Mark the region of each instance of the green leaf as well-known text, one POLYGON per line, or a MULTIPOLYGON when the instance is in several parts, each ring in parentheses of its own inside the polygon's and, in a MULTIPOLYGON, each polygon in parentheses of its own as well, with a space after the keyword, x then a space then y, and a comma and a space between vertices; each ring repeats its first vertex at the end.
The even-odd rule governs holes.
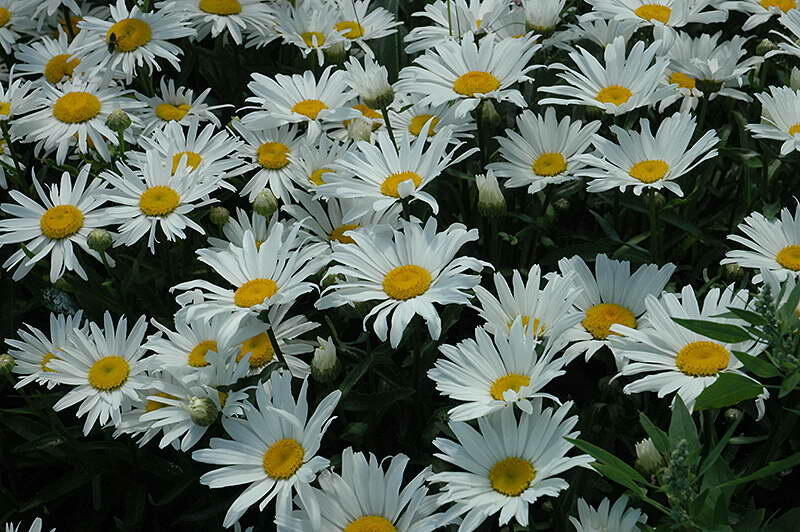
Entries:
POLYGON ((779 518, 770 522, 767 526, 762 529, 762 532, 796 532, 797 528, 797 523, 800 522, 800 508, 795 508, 788 511, 779 518))
POLYGON ((643 487, 635 483, 631 478, 612 466, 605 464, 597 463, 593 463, 592 466, 596 471, 607 478, 629 489, 635 493, 640 497, 644 496, 646 492, 643 487))
POLYGON ((703 461, 701 469, 697 476, 702 477, 712 467, 721 454, 731 438, 735 430, 738 426, 743 416, 739 416, 729 427, 723 436, 703 461))
POLYGON ((695 404, 695 409, 700 410, 711 408, 722 408, 734 405, 740 402, 758 397, 763 391, 763 386, 751 379, 738 374, 728 373, 722 373, 719 377, 713 384, 705 389, 698 397, 695 404))
POLYGON ((755 312, 743 309, 733 307, 729 307, 727 312, 718 315, 710 316, 713 318, 724 318, 741 319, 753 325, 766 325, 768 322, 763 316, 755 312))
POLYGON ((779 398, 783 398, 794 390, 800 382, 800 371, 796 371, 796 372, 784 379, 779 392, 779 398))
POLYGON ((779 376, 780 374, 778 369, 768 361, 749 355, 743 352, 734 350, 733 353, 736 358, 744 365, 747 370, 756 375, 763 378, 767 378, 779 376))
POLYGON ((736 325, 712 322, 702 320, 678 318, 672 318, 675 322, 692 331, 707 337, 718 341, 732 344, 750 340, 751 338, 747 331, 736 325))
POLYGON ((657 449, 663 456, 670 452, 670 445, 667 433, 655 426, 648 416, 642 412, 640 412, 639 419, 640 419, 640 423, 657 449))
POLYGON ((374 361, 374 357, 370 355, 366 357, 350 371, 343 381, 339 388, 342 393, 342 399, 344 399, 353 387, 366 373, 374 361))
POLYGON ((672 410, 672 415, 669 430, 669 439, 674 449, 682 439, 686 440, 689 446, 689 451, 692 452, 699 450, 700 446, 697 431, 691 416, 681 397, 676 395, 672 410))
POLYGON ((800 451, 790 456, 781 460, 771 462, 766 466, 749 475, 737 478, 733 480, 715 486, 715 489, 721 489, 751 482, 762 478, 771 476, 782 471, 792 468, 800 464, 800 451))
MULTIPOLYGON (((637 483, 647 484, 647 482, 639 472, 611 453, 595 445, 584 440, 565 438, 568 441, 584 452, 596 459, 600 464, 604 464, 619 472, 622 475, 632 480, 637 483)), ((613 477, 612 480, 617 480, 613 477)))

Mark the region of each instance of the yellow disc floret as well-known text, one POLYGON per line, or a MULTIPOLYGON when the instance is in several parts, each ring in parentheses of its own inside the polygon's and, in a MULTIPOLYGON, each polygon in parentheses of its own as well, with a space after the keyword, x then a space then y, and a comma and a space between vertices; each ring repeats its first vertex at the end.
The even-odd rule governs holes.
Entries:
POLYGON ((274 280, 267 278, 257 278, 246 282, 239 287, 235 292, 234 297, 234 302, 238 307, 248 308, 254 305, 262 303, 265 299, 273 296, 278 291, 278 287, 274 280))
POLYGON ((683 73, 677 72, 673 72, 669 78, 669 82, 673 84, 677 84, 681 88, 692 89, 696 89, 696 80, 693 78, 683 73))
POLYGON ((300 35, 306 45, 311 48, 323 46, 326 40, 324 35, 322 33, 313 31, 300 33, 300 35))
POLYGON ((418 136, 421 132, 424 126, 429 122, 431 123, 427 136, 431 136, 435 135, 437 126, 440 121, 439 117, 429 114, 421 114, 413 117, 410 121, 408 127, 409 132, 414 136, 418 136))
POLYGON ((200 0, 198 6, 201 11, 211 14, 225 16, 239 14, 242 10, 240 2, 237 0, 200 0))
POLYGON ((8 24, 11 18, 11 13, 9 9, 0 7, 0 27, 4 27, 7 23, 8 24))
POLYGON ((634 13, 641 18, 645 20, 654 20, 664 24, 668 23, 671 15, 671 9, 670 7, 658 4, 644 4, 634 10, 634 13))
POLYGON ((561 174, 563 172, 567 169, 567 163, 565 157, 559 152, 546 152, 539 155, 532 164, 532 169, 535 174, 540 176, 549 177, 561 174))
POLYGON ((218 347, 216 341, 212 340, 207 340, 199 343, 192 349, 188 356, 188 365, 192 367, 205 367, 209 365, 209 363, 206 358, 206 354, 210 351, 216 352, 218 347))
POLYGON ((618 106, 628 101, 632 96, 632 92, 626 87, 617 85, 613 85, 601 89, 597 94, 595 99, 603 103, 610 103, 618 106))
POLYGON ((52 57, 46 64, 44 70, 44 76, 47 81, 54 85, 60 82, 66 77, 71 77, 76 67, 80 64, 80 60, 76 58, 69 59, 73 56, 69 54, 60 54, 52 57))
POLYGON ((334 240, 342 243, 349 244, 354 243, 354 241, 351 237, 344 235, 345 232, 357 229, 360 227, 358 224, 345 224, 336 228, 331 232, 329 236, 330 240, 334 240))
POLYGON ((794 271, 800 270, 800 245, 789 245, 780 250, 777 254, 775 259, 781 266, 794 271))
POLYGON ((191 110, 191 106, 187 104, 174 105, 166 103, 163 103, 156 106, 155 113, 157 117, 164 121, 179 121, 185 117, 187 113, 191 110))
POLYGON ((323 174, 333 172, 333 170, 328 168, 321 168, 313 171, 309 176, 309 181, 314 184, 318 186, 324 184, 323 174))
MULTIPOLYGON (((145 412, 151 412, 170 405, 165 403, 151 399, 147 399, 145 405, 145 412)), ((178 398, 177 397, 163 392, 159 392, 151 395, 164 398, 174 400, 178 398)))
POLYGON ((620 324, 631 328, 635 328, 637 323, 634 314, 626 308, 620 305, 608 303, 594 305, 594 306, 586 310, 582 324, 587 331, 596 339, 605 339, 612 334, 617 334, 610 331, 611 324, 620 324))
POLYGON ((130 371, 130 367, 126 359, 117 355, 109 355, 98 360, 92 365, 88 373, 88 382, 95 389, 103 391, 111 391, 116 389, 123 385, 127 381, 130 371))
POLYGON ((48 367, 48 363, 52 360, 59 360, 61 359, 52 353, 48 352, 43 355, 41 360, 39 364, 41 370, 45 372, 54 372, 54 370, 48 367))
POLYGON ((236 357, 237 362, 250 353, 249 366, 254 369, 260 368, 270 363, 274 356, 274 348, 267 333, 261 333, 243 342, 236 357))
POLYGON ((494 464, 489 473, 490 484, 494 490, 504 495, 511 496, 517 496, 524 492, 535 478, 536 471, 533 465, 527 460, 515 457, 509 457, 494 464))
POLYGON ((291 438, 284 438, 275 442, 268 448, 264 454, 262 464, 264 470, 267 475, 273 479, 278 480, 290 478, 302 466, 305 452, 301 444, 297 441, 291 438))
POLYGON ((797 7, 796 0, 760 0, 760 5, 765 9, 775 8, 781 10, 779 11, 787 12, 797 7))
POLYGON ((181 158, 186 157, 186 167, 191 171, 196 170, 198 166, 202 163, 203 158, 199 153, 188 151, 184 151, 175 154, 172 159, 172 174, 175 174, 178 168, 181 158))
POLYGON ((412 181, 415 189, 422 183, 422 177, 418 174, 411 171, 407 171, 403 172, 400 172, 389 175, 383 182, 380 189, 383 195, 399 198, 398 186, 405 181, 412 181))
POLYGON ((276 142, 269 142, 261 144, 257 150, 257 156, 259 164, 263 167, 269 169, 279 169, 288 165, 290 161, 288 157, 290 150, 288 146, 282 143, 276 142))
POLYGON ((459 94, 467 96, 472 96, 476 94, 485 94, 496 90, 501 86, 499 81, 492 73, 481 71, 470 71, 457 78, 453 84, 453 91, 459 94))
POLYGON ((530 376, 510 373, 495 380, 490 388, 490 395, 496 400, 502 401, 504 392, 510 389, 517 393, 524 386, 528 386, 530 383, 530 376))
POLYGON ((309 99, 307 100, 303 100, 295 104, 290 110, 294 112, 305 116, 315 121, 320 111, 329 108, 326 104, 320 100, 316 99, 309 99))
POLYGON ((53 107, 53 116, 58 120, 65 123, 81 123, 90 120, 98 115, 101 111, 102 106, 100 100, 94 95, 87 92, 76 91, 66 93, 57 100, 53 107))
POLYGON ((690 343, 685 346, 677 353, 676 360, 676 365, 679 370, 685 374, 691 376, 712 376, 717 374, 722 370, 728 367, 730 359, 730 352, 725 347, 718 343, 711 341, 696 341, 690 343))
POLYGON ((141 195, 139 201, 139 207, 142 213, 148 216, 165 216, 173 212, 180 204, 180 196, 173 188, 166 186, 155 186, 146 189, 141 195))
POLYGON ((47 210, 40 218, 40 228, 43 234, 51 239, 60 239, 68 237, 78 232, 83 226, 84 220, 84 216, 81 210, 72 205, 58 205, 47 210))
POLYGON ((396 532, 396 527, 387 519, 381 516, 373 515, 367 515, 359 518, 351 522, 344 528, 343 532, 396 532))
POLYGON ((407 300, 418 296, 426 292, 429 288, 432 282, 432 278, 429 272, 425 268, 412 264, 397 267, 388 272, 385 276, 382 284, 384 292, 390 297, 397 300, 407 300))
POLYGON ((152 37, 152 31, 150 25, 141 19, 133 18, 128 18, 115 23, 109 29, 106 34, 106 42, 115 44, 116 50, 123 52, 131 52, 148 43, 152 37))
POLYGON ((637 163, 632 166, 629 171, 630 176, 642 182, 647 184, 655 182, 663 178, 669 170, 669 166, 664 160, 645 160, 637 163))
POLYGON ((342 21, 335 24, 335 29, 340 32, 341 31, 343 36, 349 39, 356 39, 364 36, 364 29, 362 25, 356 21, 342 21))

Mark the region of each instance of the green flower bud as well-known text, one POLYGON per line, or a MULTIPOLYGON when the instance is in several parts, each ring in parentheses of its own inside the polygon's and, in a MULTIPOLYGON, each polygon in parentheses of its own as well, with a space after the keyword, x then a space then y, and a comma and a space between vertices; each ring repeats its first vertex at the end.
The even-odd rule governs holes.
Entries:
POLYGON ((87 243, 89 248, 100 253, 104 252, 112 246, 113 242, 112 236, 110 232, 104 229, 96 228, 91 231, 87 237, 87 243))
POLYGON ((333 381, 340 373, 341 366, 338 360, 335 345, 330 337, 328 340, 318 337, 319 347, 315 349, 311 365, 311 376, 317 381, 323 383, 333 381))
POLYGON ((15 365, 15 359, 11 355, 7 354, 2 354, 0 357, 0 375, 7 375, 11 373, 15 365))
POLYGON ((488 99, 482 101, 480 108, 480 116, 481 126, 490 131, 496 129, 502 119, 496 110, 492 101, 488 99))
POLYGON ((476 183, 478 190, 478 208, 481 215, 489 217, 500 216, 506 213, 506 201, 498 183, 492 171, 490 170, 484 175, 475 175, 476 183))
POLYGON ((205 397, 191 397, 189 405, 189 409, 192 421, 198 425, 203 426, 209 426, 215 422, 219 414, 219 409, 212 399, 205 397))
POLYGON ((646 473, 652 474, 662 467, 664 460, 663 456, 659 452, 650 438, 648 438, 641 441, 635 445, 636 454, 637 456, 635 464, 637 468, 646 473))
POLYGON ((106 119, 106 125, 113 131, 117 133, 123 132, 131 126, 132 121, 128 114, 123 109, 118 109, 111 112, 106 119))
POLYGON ((218 226, 224 226, 228 221, 230 217, 230 211, 224 207, 220 206, 215 206, 210 209, 209 217, 212 223, 218 226))
POLYGON ((767 53, 778 48, 776 44, 767 38, 763 38, 756 47, 756 54, 763 56, 767 53))
POLYGON ((253 203, 253 207, 254 211, 268 219, 278 210, 278 203, 277 199, 269 189, 265 189, 258 194, 253 203))

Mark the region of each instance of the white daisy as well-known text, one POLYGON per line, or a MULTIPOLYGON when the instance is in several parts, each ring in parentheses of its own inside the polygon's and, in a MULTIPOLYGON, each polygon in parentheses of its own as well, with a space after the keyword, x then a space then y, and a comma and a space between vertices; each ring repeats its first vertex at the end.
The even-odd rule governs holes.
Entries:
POLYGON ((587 455, 565 456, 574 446, 564 438, 576 438, 580 433, 573 430, 578 421, 577 415, 564 419, 574 403, 566 402, 555 411, 550 407, 542 409, 542 400, 533 400, 531 414, 523 414, 518 421, 513 408, 507 408, 478 420, 479 432, 463 421, 449 424, 459 443, 437 437, 432 443, 441 451, 436 457, 453 464, 462 471, 448 471, 431 475, 429 482, 445 484, 438 501, 441 506, 453 502, 460 513, 466 513, 459 528, 459 532, 472 532, 489 517, 499 512, 499 526, 505 525, 513 518, 522 526, 528 526, 529 506, 544 496, 555 497, 568 487, 568 483, 557 475, 575 467, 585 467, 594 460, 587 455))
POLYGON ((796 0, 736 0, 722 2, 719 7, 724 10, 740 12, 751 15, 749 17, 741 27, 742 31, 747 32, 760 25, 768 21, 771 17, 787 13, 797 8, 797 4, 796 0))
POLYGON ((789 87, 769 86, 769 92, 759 93, 754 96, 762 105, 761 115, 762 119, 760 124, 747 124, 746 128, 756 138, 762 138, 782 141, 780 152, 783 157, 793 151, 800 151, 800 90, 795 90, 789 87))
POLYGON ((66 346, 75 329, 80 328, 82 323, 82 310, 73 315, 55 314, 51 312, 49 322, 50 326, 48 334, 33 326, 26 324, 27 330, 22 328, 17 331, 18 339, 5 339, 5 343, 10 347, 8 352, 17 361, 12 372, 21 375, 14 389, 18 389, 32 382, 47 386, 51 390, 56 384, 50 377, 53 372, 49 365, 51 360, 59 358, 61 349, 66 346))
POLYGON ((352 56, 345 66, 347 77, 347 83, 369 107, 378 108, 388 107, 394 100, 394 92, 388 81, 388 72, 386 67, 375 62, 369 55, 365 55, 363 67, 360 61, 352 56))
MULTIPOLYGON (((268 220, 253 210, 249 217, 243 209, 237 207, 235 217, 231 216, 228 221, 221 229, 225 238, 208 237, 208 244, 217 251, 227 251, 230 245, 241 247, 245 245, 244 235, 249 230, 253 235, 256 248, 260 247, 268 238, 278 221, 278 214, 277 212, 268 220)), ((283 244, 298 247, 304 244, 307 236, 306 232, 300 231, 301 238, 290 243, 283 244)))
POLYGON ((515 84, 532 81, 528 74, 543 65, 529 65, 532 56, 542 46, 535 43, 536 35, 500 41, 485 39, 476 44, 474 35, 470 33, 464 36, 460 43, 455 41, 444 41, 414 60, 416 66, 408 66, 401 70, 397 89, 419 99, 420 103, 436 105, 455 101, 456 116, 461 117, 472 111, 485 99, 510 102, 525 109, 527 104, 519 91, 510 87, 515 84))
POLYGON ((552 33, 561 20, 566 0, 527 0, 522 2, 524 13, 526 28, 530 30, 534 30, 538 33, 545 35, 552 33))
POLYGON ((580 47, 569 55, 577 67, 577 71, 559 63, 549 67, 564 71, 558 74, 568 85, 541 87, 540 91, 560 96, 541 99, 538 103, 542 105, 552 104, 561 105, 579 104, 603 109, 606 113, 620 115, 639 107, 649 105, 657 102, 671 93, 671 88, 659 86, 668 65, 668 59, 657 56, 660 46, 660 41, 655 42, 646 48, 644 41, 637 41, 631 50, 630 54, 626 55, 626 38, 619 36, 605 48, 603 53, 605 65, 600 64, 593 54, 580 47))
POLYGON ((634 20, 615 20, 617 19, 606 20, 592 17, 588 15, 582 15, 578 17, 577 25, 569 26, 575 40, 585 39, 593 42, 603 48, 612 44, 616 37, 621 35, 626 45, 639 27, 639 22, 634 20))
POLYGON ((779 21, 781 25, 788 29, 791 35, 786 35, 778 31, 772 30, 771 32, 783 38, 785 42, 778 43, 778 49, 770 51, 765 55, 766 59, 776 55, 788 54, 796 57, 800 57, 800 46, 797 42, 800 37, 800 13, 796 9, 792 9, 779 17, 779 21))
POLYGON ((12 53, 12 46, 16 43, 21 35, 16 31, 18 25, 23 27, 29 21, 36 3, 29 0, 0 0, 0 44, 7 55, 12 53))
POLYGON ((312 53, 316 55, 318 66, 322 66, 324 62, 324 55, 323 51, 339 45, 344 45, 345 37, 330 23, 338 17, 335 8, 324 2, 315 1, 292 4, 275 10, 275 31, 282 39, 284 44, 288 44, 296 46, 305 58, 312 53))
MULTIPOLYGON (((8 270, 17 267, 12 278, 18 280, 26 276, 38 261, 50 255, 50 279, 53 283, 64 275, 65 271, 73 271, 85 281, 88 276, 79 261, 74 248, 78 247, 97 260, 102 260, 99 254, 88 247, 87 238, 91 230, 109 225, 108 210, 100 207, 106 202, 99 194, 106 189, 106 184, 97 178, 86 186, 91 166, 87 165, 81 169, 73 184, 68 171, 63 173, 59 184, 52 184, 47 193, 34 176, 33 183, 41 203, 36 202, 16 190, 8 191, 17 204, 5 203, 0 205, 0 209, 13 217, 0 220, 0 245, 23 243, 23 248, 14 252, 2 266, 8 270)), ((110 257, 106 258, 113 267, 113 261, 110 257)))
POLYGON ((312 192, 318 186, 325 182, 325 175, 334 172, 332 165, 339 160, 350 150, 351 144, 342 142, 322 134, 314 143, 305 142, 298 145, 299 149, 289 157, 294 164, 288 167, 292 169, 292 177, 295 183, 308 192, 312 192))
POLYGON ((614 19, 620 21, 632 20, 643 26, 650 25, 672 28, 681 28, 690 23, 708 24, 727 21, 728 12, 718 8, 719 0, 586 0, 593 8, 593 14, 608 20, 614 19))
POLYGON ((94 323, 88 323, 88 331, 75 329, 69 343, 61 349, 59 357, 51 360, 48 366, 54 371, 51 377, 56 383, 75 386, 52 406, 56 412, 81 402, 77 412, 78 417, 88 414, 82 431, 87 436, 97 421, 104 426, 109 420, 116 425, 121 421, 121 414, 130 409, 132 404, 139 399, 138 392, 148 387, 149 380, 145 373, 146 364, 140 360, 146 352, 142 345, 147 326, 144 316, 140 317, 128 335, 127 318, 122 316, 115 327, 111 315, 106 311, 102 330, 94 323))
POLYGON ((213 39, 220 35, 230 36, 237 45, 241 45, 245 36, 252 34, 266 34, 273 23, 273 18, 268 5, 261 0, 167 0, 156 5, 168 15, 183 17, 190 27, 196 29, 196 40, 205 40, 209 35, 213 39))
POLYGON ((718 152, 715 147, 719 141, 715 130, 709 130, 689 148, 689 144, 694 134, 697 122, 690 113, 676 113, 662 121, 654 136, 651 131, 649 119, 640 119, 640 132, 627 130, 617 126, 611 126, 611 131, 616 135, 618 144, 595 134, 593 141, 596 151, 581 158, 589 167, 581 170, 581 175, 592 178, 587 187, 588 192, 601 192, 617 188, 622 192, 632 186, 634 194, 639 195, 646 189, 651 188, 657 190, 666 189, 680 197, 684 194, 675 179, 691 171, 704 161, 717 156, 718 152))
POLYGON ((85 40, 85 34, 80 33, 70 42, 66 33, 60 31, 56 40, 44 35, 40 40, 25 44, 19 44, 16 55, 16 70, 23 75, 37 76, 35 79, 44 79, 53 86, 71 77, 76 72, 85 72, 93 69, 94 65, 86 61, 85 57, 80 57, 75 53, 85 40))
POLYGON ((508 332, 502 331, 491 337, 482 326, 476 329, 474 340, 470 338, 456 345, 440 345, 439 349, 446 359, 439 359, 428 373, 429 378, 434 381, 439 392, 462 403, 448 411, 451 421, 466 421, 486 416, 509 406, 516 406, 528 414, 532 412, 531 399, 544 398, 560 403, 557 397, 542 391, 553 379, 563 374, 564 359, 553 360, 555 352, 548 348, 537 354, 538 340, 528 334, 521 319, 517 318, 508 332))
POLYGON ((81 7, 73 0, 44 0, 37 8, 33 15, 35 17, 41 16, 44 12, 48 16, 53 16, 61 8, 67 9, 77 15, 81 15, 81 7))
POLYGON ((383 117, 381 112, 355 100, 350 103, 349 107, 354 110, 360 113, 358 117, 346 119, 339 122, 329 122, 324 124, 325 135, 342 142, 347 142, 353 140, 362 140, 370 142, 374 142, 373 133, 383 127, 383 117))
MULTIPOLYGON (((743 245, 750 250, 736 250, 727 252, 725 258, 720 261, 721 265, 736 264, 744 268, 759 269, 763 268, 772 271, 781 282, 788 277, 797 277, 800 273, 800 202, 793 216, 786 207, 781 210, 779 219, 769 220, 760 213, 754 212, 743 221, 737 228, 747 236, 729 235, 728 239, 743 245)), ((752 280, 756 283, 762 283, 762 275, 756 275, 752 280)))
POLYGON ((237 147, 237 155, 246 162, 243 168, 245 172, 254 171, 252 176, 240 191, 241 196, 247 196, 249 201, 254 201, 258 194, 268 187, 282 202, 291 202, 296 190, 294 178, 297 171, 296 159, 293 155, 303 142, 303 138, 299 136, 297 126, 291 125, 256 131, 250 130, 238 121, 232 121, 232 127, 245 140, 237 147))
POLYGON ((468 304, 469 292, 479 283, 479 276, 467 274, 469 270, 480 272, 488 264, 471 257, 454 257, 464 244, 478 239, 477 229, 468 231, 462 224, 454 224, 441 232, 437 232, 437 221, 431 216, 423 226, 415 222, 401 221, 401 230, 395 230, 388 226, 380 226, 348 232, 348 236, 354 240, 354 244, 336 246, 331 259, 338 264, 328 269, 329 275, 343 275, 345 280, 326 289, 316 306, 321 309, 369 301, 378 301, 363 320, 366 331, 366 321, 375 316, 374 331, 382 342, 389 338, 393 348, 397 347, 408 324, 417 313, 425 320, 431 339, 438 339, 441 332, 441 321, 434 304, 468 304), (390 313, 392 318, 390 327, 388 320, 390 313))
POLYGON ((579 170, 586 165, 580 158, 592 141, 592 137, 600 127, 600 121, 595 121, 585 124, 579 120, 573 121, 568 115, 558 122, 554 108, 548 107, 544 115, 536 115, 528 109, 516 117, 516 121, 520 134, 507 128, 505 137, 497 137, 500 147, 500 155, 506 161, 493 163, 487 166, 499 177, 509 178, 503 185, 508 188, 526 187, 531 195, 543 189, 548 185, 562 183, 578 179, 579 170))
POLYGON ((582 497, 578 501, 578 518, 570 517, 570 521, 574 526, 577 532, 603 532, 607 531, 622 532, 638 532, 640 529, 638 525, 647 521, 647 516, 643 514, 641 510, 627 507, 628 501, 628 496, 621 496, 612 506, 608 498, 604 498, 596 509, 588 505, 582 497))
POLYGON ((148 248, 155 254, 156 231, 160 227, 168 241, 186 238, 186 227, 205 235, 204 229, 187 215, 195 209, 216 202, 209 195, 220 187, 220 176, 207 175, 204 180, 197 180, 188 167, 186 157, 181 158, 174 172, 162 163, 157 152, 151 151, 146 154, 147 159, 141 169, 133 169, 119 161, 116 172, 107 170, 101 175, 112 187, 103 195, 118 206, 109 207, 108 214, 113 223, 119 223, 119 236, 115 240, 115 246, 122 245, 131 246, 147 235, 148 248))
POLYGON ((337 17, 334 27, 345 39, 345 46, 357 45, 370 57, 373 53, 368 42, 395 34, 402 23, 396 20, 393 14, 382 7, 370 6, 372 0, 335 0, 338 8, 337 17))
POLYGON ((209 87, 195 98, 193 89, 182 87, 176 87, 173 80, 166 81, 163 77, 160 83, 160 95, 150 98, 137 93, 137 98, 144 103, 140 116, 144 129, 140 135, 149 136, 155 129, 164 129, 168 123, 176 122, 183 126, 188 126, 194 121, 209 121, 220 129, 221 123, 212 111, 229 105, 210 106, 204 103, 211 90, 209 87))
POLYGON ((456 144, 463 140, 472 138, 477 126, 471 115, 456 117, 456 109, 447 104, 435 105, 416 103, 412 97, 405 96, 395 102, 394 110, 389 110, 390 120, 394 134, 399 142, 410 141, 419 136, 427 123, 431 122, 428 132, 428 140, 433 139, 440 132, 449 129, 450 133, 449 139, 450 143, 456 144))
POLYGON ((501 25, 499 21, 508 9, 509 2, 505 0, 437 0, 426 5, 424 11, 416 12, 412 16, 428 18, 432 23, 413 28, 404 39, 407 44, 405 52, 409 54, 425 51, 448 40, 460 40, 469 32, 480 33, 484 31, 494 31, 501 25))
POLYGON ((561 259, 558 264, 562 275, 571 276, 580 291, 574 304, 582 313, 582 321, 576 327, 573 344, 568 347, 563 356, 569 361, 584 353, 587 361, 599 349, 609 344, 609 336, 613 334, 610 329, 613 324, 618 323, 633 328, 640 328, 646 326, 645 299, 647 295, 659 296, 677 267, 672 264, 667 264, 660 268, 655 265, 642 265, 631 275, 629 262, 609 259, 605 254, 598 254, 595 260, 595 274, 593 274, 580 256, 561 259))
MULTIPOLYGON (((713 287, 706 295, 701 308, 691 286, 685 286, 679 294, 663 293, 660 299, 652 295, 645 297, 649 327, 640 329, 634 329, 618 324, 611 325, 611 330, 616 334, 611 341, 612 348, 616 356, 623 358, 626 363, 619 375, 624 376, 648 374, 626 385, 623 390, 626 394, 654 391, 661 398, 676 391, 690 411, 701 392, 716 381, 721 373, 732 373, 750 378, 739 369, 744 366, 732 353, 735 349, 755 357, 767 346, 750 340, 734 344, 719 342, 696 333, 674 322, 672 318, 694 319, 742 326, 746 324, 743 320, 717 317, 733 308, 745 309, 749 307, 749 298, 747 290, 735 290, 733 284, 722 290, 713 287)), ((763 412, 763 401, 757 401, 759 410, 763 412)))
POLYGON ((232 440, 211 438, 210 449, 194 451, 191 457, 200 462, 225 466, 205 474, 199 479, 201 483, 213 488, 245 484, 250 484, 232 504, 225 517, 223 527, 230 527, 254 504, 260 500, 259 511, 263 510, 272 499, 276 499, 277 514, 284 515, 290 511, 292 492, 297 492, 309 511, 312 524, 318 531, 321 519, 319 507, 309 485, 330 461, 317 455, 322 437, 333 420, 331 416, 342 393, 337 390, 325 397, 309 418, 306 396, 308 383, 305 379, 296 401, 291 392, 292 379, 289 374, 275 371, 271 375, 268 389, 266 384, 257 388, 256 395, 257 406, 246 410, 246 420, 223 419, 222 423, 232 440))

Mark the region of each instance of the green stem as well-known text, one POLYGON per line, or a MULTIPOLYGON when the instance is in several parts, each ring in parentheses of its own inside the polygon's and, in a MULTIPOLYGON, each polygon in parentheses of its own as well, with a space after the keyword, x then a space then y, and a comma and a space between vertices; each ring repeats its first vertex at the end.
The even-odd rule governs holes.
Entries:
POLYGON ((64 19, 65 30, 67 34, 69 42, 71 42, 75 39, 75 34, 72 23, 72 19, 69 8, 65 5, 62 5, 62 11, 64 19))
POLYGON ((124 130, 117 131, 118 139, 118 149, 119 147, 118 155, 119 159, 124 162, 126 159, 126 143, 124 137, 124 130))
POLYGON ((264 310, 259 315, 259 319, 265 323, 267 327, 266 333, 273 348, 273 350, 279 366, 289 369, 288 365, 284 356, 280 348, 268 315, 268 311, 264 310))
POLYGON ((396 150, 398 149, 398 147, 390 121, 387 106, 382 106, 381 110, 385 125, 389 135, 390 139, 396 150))
POLYGON ((9 125, 7 120, 0 121, 0 126, 2 129, 3 135, 8 151, 11 156, 13 160, 16 171, 21 177, 22 173, 21 166, 17 156, 13 148, 11 139, 10 134, 9 125))
POLYGON ((656 195, 657 191, 654 187, 650 192, 649 197, 649 212, 650 234, 650 251, 652 259, 656 264, 660 264, 659 235, 659 216, 656 195))

